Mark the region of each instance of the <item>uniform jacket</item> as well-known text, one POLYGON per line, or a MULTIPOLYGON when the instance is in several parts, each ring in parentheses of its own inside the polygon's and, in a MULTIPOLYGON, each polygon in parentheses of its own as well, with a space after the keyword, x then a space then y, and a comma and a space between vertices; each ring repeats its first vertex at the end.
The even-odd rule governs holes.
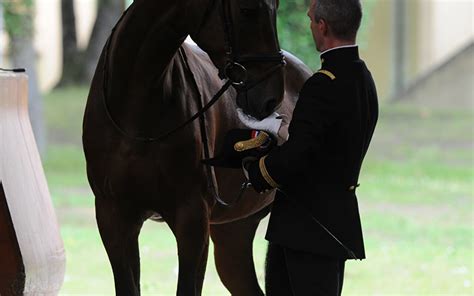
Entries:
POLYGON ((271 150, 271 152, 249 168, 250 181, 257 187, 264 188, 278 187, 281 191, 277 192, 270 219, 266 236, 267 240, 287 247, 345 259, 355 258, 337 240, 353 252, 358 260, 365 258, 363 239, 356 192, 361 166, 373 134, 378 116, 378 103, 375 85, 370 72, 359 56, 357 46, 331 50, 322 55, 322 69, 307 80, 300 93, 289 129, 289 138, 286 143, 271 150), (324 228, 328 229, 336 238, 332 237, 324 228))

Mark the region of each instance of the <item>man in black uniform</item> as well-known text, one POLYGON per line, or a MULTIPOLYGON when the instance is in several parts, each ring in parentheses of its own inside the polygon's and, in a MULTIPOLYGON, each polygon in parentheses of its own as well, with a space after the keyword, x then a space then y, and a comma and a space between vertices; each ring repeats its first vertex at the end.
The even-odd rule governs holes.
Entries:
POLYGON ((272 149, 268 155, 246 165, 251 183, 258 192, 278 188, 269 223, 266 238, 269 242, 266 271, 266 288, 268 296, 313 295, 341 295, 345 261, 349 259, 364 259, 365 255, 356 192, 360 169, 374 130, 378 116, 378 107, 376 89, 371 75, 365 64, 359 57, 358 48, 355 44, 357 31, 360 25, 362 14, 360 0, 312 0, 308 14, 311 21, 311 28, 317 49, 321 54, 322 68, 307 81, 301 91, 289 128, 289 138, 287 142, 272 149))

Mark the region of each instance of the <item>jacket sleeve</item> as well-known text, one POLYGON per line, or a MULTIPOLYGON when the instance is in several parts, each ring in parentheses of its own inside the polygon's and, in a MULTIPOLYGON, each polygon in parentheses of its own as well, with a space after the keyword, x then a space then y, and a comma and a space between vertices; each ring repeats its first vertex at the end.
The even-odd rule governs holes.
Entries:
POLYGON ((258 161, 258 164, 254 164, 249 167, 249 174, 250 180, 257 191, 262 191, 262 189, 279 188, 283 188, 289 186, 297 178, 311 170, 312 158, 317 155, 324 140, 324 135, 342 116, 345 111, 343 102, 338 90, 335 86, 334 82, 320 75, 316 74, 305 83, 300 93, 299 99, 295 107, 292 120, 289 129, 289 138, 287 142, 280 146, 276 147, 266 156, 258 161))

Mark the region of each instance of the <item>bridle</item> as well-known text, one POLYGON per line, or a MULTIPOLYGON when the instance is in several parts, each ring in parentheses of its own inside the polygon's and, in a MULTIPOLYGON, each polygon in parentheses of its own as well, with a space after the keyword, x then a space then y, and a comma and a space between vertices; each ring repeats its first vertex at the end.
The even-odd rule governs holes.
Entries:
POLYGON ((223 69, 219 71, 219 78, 231 81, 232 85, 238 89, 238 91, 248 90, 252 88, 262 81, 269 77, 274 72, 286 65, 285 58, 281 50, 274 53, 250 54, 242 55, 235 50, 236 46, 236 42, 235 35, 232 29, 233 28, 232 23, 230 0, 222 0, 221 15, 223 20, 226 54, 226 63, 223 69), (274 63, 275 65, 265 71, 252 81, 249 82, 248 72, 245 66, 246 63, 274 63), (237 75, 233 73, 237 71, 237 75))
MULTIPOLYGON (((235 51, 235 35, 232 30, 232 19, 230 15, 230 0, 222 0, 222 7, 221 11, 223 20, 226 52, 226 63, 223 69, 219 69, 219 77, 226 80, 224 84, 208 103, 186 121, 169 131, 153 137, 143 137, 131 135, 121 127, 113 117, 107 104, 108 62, 108 54, 110 47, 110 41, 118 25, 130 9, 125 10, 121 17, 113 29, 106 43, 104 52, 103 87, 104 94, 103 99, 104 108, 107 116, 117 131, 127 138, 131 140, 143 142, 155 142, 162 141, 183 128, 198 118, 204 115, 208 109, 214 105, 232 84, 238 92, 247 91, 266 79, 276 71, 286 65, 285 58, 281 50, 275 53, 261 54, 241 55, 235 51), (276 63, 252 81, 249 81, 248 72, 245 66, 246 63, 276 63)), ((219 0, 213 0, 214 6, 219 0)), ((207 10, 212 12, 212 9, 207 10)))

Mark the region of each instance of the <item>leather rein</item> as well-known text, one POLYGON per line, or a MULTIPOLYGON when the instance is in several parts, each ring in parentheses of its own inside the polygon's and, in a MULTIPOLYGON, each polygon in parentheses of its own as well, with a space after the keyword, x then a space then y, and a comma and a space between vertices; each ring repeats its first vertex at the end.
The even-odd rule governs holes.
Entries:
MULTIPOLYGON (((248 55, 240 55, 235 52, 235 40, 232 28, 232 20, 230 16, 230 7, 229 0, 222 0, 222 8, 221 12, 225 31, 226 64, 223 70, 219 69, 219 77, 226 80, 225 82, 208 103, 203 106, 200 110, 188 119, 174 128, 157 136, 151 137, 142 137, 131 135, 122 128, 113 117, 107 104, 108 74, 108 53, 110 49, 110 41, 118 25, 130 9, 126 9, 117 23, 112 30, 110 35, 106 42, 104 54, 103 85, 103 103, 106 114, 116 130, 129 139, 142 142, 158 142, 164 140, 177 132, 195 120, 203 115, 218 101, 231 85, 240 89, 247 91, 266 79, 276 71, 286 65, 285 59, 283 54, 280 50, 276 53, 248 55), (252 82, 248 80, 248 72, 243 64, 252 62, 277 63, 262 74, 252 82), (233 75, 235 71, 240 71, 240 78, 233 75)), ((191 70, 186 60, 186 66, 192 74, 191 70)))

